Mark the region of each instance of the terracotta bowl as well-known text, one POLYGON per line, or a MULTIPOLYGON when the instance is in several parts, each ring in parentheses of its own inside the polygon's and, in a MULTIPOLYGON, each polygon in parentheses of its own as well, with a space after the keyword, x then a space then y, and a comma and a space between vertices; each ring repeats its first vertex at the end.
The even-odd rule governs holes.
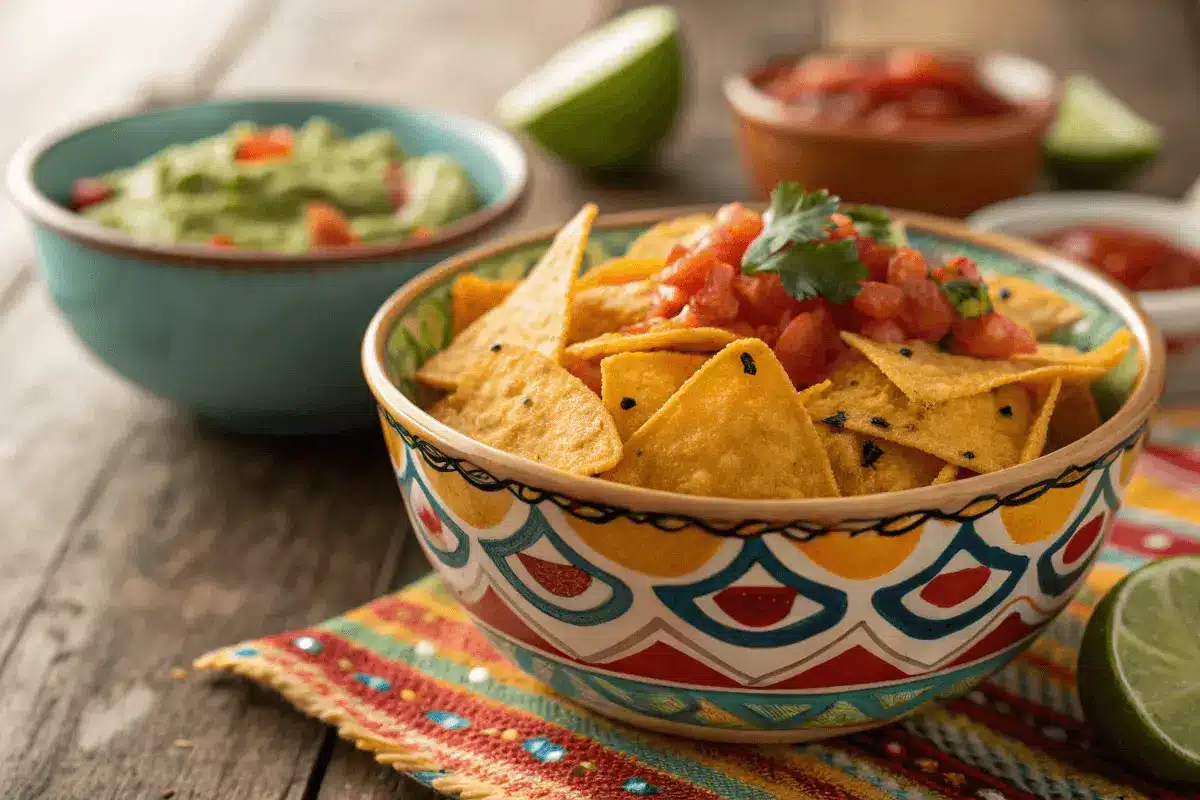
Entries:
MULTIPOLYGON (((1097 385, 1097 398, 1111 416, 1098 430, 1071 445, 1022 466, 945 485, 867 497, 807 500, 749 501, 686 496, 569 475, 476 442, 434 420, 416 404, 415 368, 450 340, 449 286, 460 274, 514 278, 523 275, 550 242, 552 229, 513 237, 451 259, 403 287, 375 314, 361 352, 398 482, 418 539, 442 579, 501 654, 556 691, 591 709, 648 728, 691 737, 743 742, 784 742, 817 739, 886 724, 934 701, 963 693, 1016 656, 1075 594, 1108 535, 1164 379, 1161 335, 1116 284, 1032 246, 931 217, 904 215, 913 245, 926 250, 952 248, 968 252, 988 270, 1026 275, 1062 291, 1088 311, 1071 338, 1082 347, 1093 347, 1124 326, 1133 331, 1139 353, 1097 385)), ((684 213, 678 209, 600 217, 589 248, 589 264, 619 253, 650 224, 684 213)))
POLYGON ((1042 140, 1055 116, 1060 87, 1052 73, 1036 62, 1003 53, 979 57, 981 68, 994 78, 992 84, 1023 100, 1021 111, 988 120, 970 120, 944 126, 884 132, 863 125, 845 126, 806 117, 804 113, 760 91, 757 86, 787 62, 776 60, 745 73, 731 75, 724 81, 724 92, 735 118, 736 132, 748 182, 762 198, 781 180, 795 180, 811 187, 824 187, 848 200, 960 217, 994 202, 1028 193, 1034 189, 1042 161, 1042 140))

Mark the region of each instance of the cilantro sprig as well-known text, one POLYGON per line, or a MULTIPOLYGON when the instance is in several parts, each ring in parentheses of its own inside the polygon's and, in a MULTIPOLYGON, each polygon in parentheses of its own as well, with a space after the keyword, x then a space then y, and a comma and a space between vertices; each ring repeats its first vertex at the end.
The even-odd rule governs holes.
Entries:
POLYGON ((942 291, 959 316, 966 319, 981 317, 992 311, 992 304, 990 299, 988 287, 984 281, 973 282, 964 278, 958 278, 941 283, 942 291))
MULTIPOLYGON (((786 291, 799 300, 821 297, 838 304, 849 302, 860 291, 860 282, 870 276, 859 258, 855 242, 851 239, 829 240, 829 233, 833 225, 832 215, 839 212, 841 199, 825 190, 807 192, 801 184, 794 182, 780 182, 772 192, 762 231, 748 247, 742 259, 742 272, 749 275, 770 272, 778 274, 786 291)), ((890 232, 890 221, 885 210, 869 207, 858 207, 845 211, 865 235, 876 235, 878 231, 890 232)))

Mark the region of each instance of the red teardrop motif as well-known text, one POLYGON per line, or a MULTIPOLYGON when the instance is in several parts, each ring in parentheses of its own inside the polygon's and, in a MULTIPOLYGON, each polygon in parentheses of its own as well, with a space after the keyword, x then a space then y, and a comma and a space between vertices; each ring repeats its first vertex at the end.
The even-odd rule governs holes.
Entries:
POLYGON ((992 570, 984 565, 980 565, 938 575, 923 588, 919 595, 923 600, 939 608, 951 608, 973 597, 987 582, 992 570))
POLYGON ((570 565, 552 562, 523 553, 516 553, 517 558, 538 584, 557 597, 570 598, 578 596, 588 589, 592 582, 592 577, 582 570, 570 565))
POLYGON ((1064 564, 1070 565, 1087 553, 1101 534, 1107 514, 1103 513, 1084 525, 1074 534, 1065 547, 1063 557, 1064 564))
POLYGON ((778 623, 790 613, 798 592, 794 588, 783 586, 767 587, 740 586, 726 588, 712 597, 718 607, 738 623, 750 628, 764 628, 778 623))

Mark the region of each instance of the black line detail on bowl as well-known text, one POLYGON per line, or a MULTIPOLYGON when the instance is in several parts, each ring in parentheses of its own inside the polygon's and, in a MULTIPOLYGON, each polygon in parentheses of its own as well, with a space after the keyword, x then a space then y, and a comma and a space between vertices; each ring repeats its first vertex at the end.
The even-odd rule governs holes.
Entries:
POLYGON ((1148 421, 1144 421, 1132 434, 1096 459, 1081 465, 1072 465, 1055 477, 1041 480, 1007 496, 992 494, 980 495, 951 513, 938 509, 922 509, 891 517, 840 520, 834 527, 803 520, 784 523, 756 520, 724 523, 682 515, 658 512, 644 512, 571 498, 508 479, 500 479, 465 460, 447 455, 431 443, 409 432, 384 408, 380 407, 381 416, 410 449, 420 453, 427 466, 441 473, 456 472, 473 487, 486 492, 506 491, 530 506, 549 501, 565 513, 585 521, 600 524, 620 519, 649 525, 668 534, 694 526, 717 536, 740 537, 778 534, 798 542, 807 542, 834 532, 848 532, 851 536, 871 532, 886 536, 898 536, 909 532, 932 520, 960 524, 977 520, 999 508, 1021 506, 1035 501, 1053 489, 1072 487, 1084 481, 1095 471, 1108 468, 1125 452, 1134 449, 1148 429, 1148 421))

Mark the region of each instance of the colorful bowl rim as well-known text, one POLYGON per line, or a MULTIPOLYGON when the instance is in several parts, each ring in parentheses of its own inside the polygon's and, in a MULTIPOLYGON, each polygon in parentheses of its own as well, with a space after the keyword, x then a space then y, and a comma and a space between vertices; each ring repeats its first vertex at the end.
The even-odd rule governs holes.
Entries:
POLYGON ((394 259, 476 241, 519 208, 527 193, 530 172, 524 151, 513 137, 492 124, 466 116, 426 108, 307 94, 303 95, 233 96, 199 102, 185 102, 129 112, 102 114, 33 136, 23 142, 9 162, 6 176, 9 193, 21 210, 34 221, 77 243, 110 253, 187 267, 249 269, 261 266, 277 270, 345 267, 394 259), (123 233, 99 226, 65 208, 39 190, 32 177, 38 162, 49 149, 101 125, 195 108, 228 106, 253 102, 265 106, 300 103, 311 103, 348 109, 409 110, 428 113, 480 142, 502 171, 507 185, 502 196, 478 211, 439 230, 434 236, 418 241, 363 245, 346 250, 331 248, 300 254, 290 254, 217 248, 204 245, 141 242, 123 233))
POLYGON ((1046 99, 1026 104, 1029 113, 1013 113, 997 119, 967 120, 936 129, 884 131, 840 125, 801 117, 781 102, 762 92, 755 83, 755 77, 781 63, 809 55, 834 54, 874 54, 914 44, 897 43, 870 47, 836 46, 815 49, 802 53, 777 55, 760 62, 748 69, 727 75, 722 82, 723 93, 728 103, 737 115, 762 125, 800 135, 865 142, 881 142, 926 145, 932 144, 966 146, 979 145, 1039 134, 1053 122, 1062 92, 1063 82, 1060 76, 1042 62, 1020 54, 1003 51, 971 52, 953 48, 921 46, 934 53, 973 58, 992 56, 1018 59, 1046 71, 1052 81, 1051 94, 1046 99))
MULTIPOLYGON (((362 364, 368 384, 385 413, 428 436, 431 443, 453 458, 467 461, 498 477, 609 508, 678 516, 692 520, 746 520, 787 523, 808 520, 826 524, 849 520, 899 519, 931 509, 965 509, 984 498, 1014 496, 1040 481, 1047 482, 1093 465, 1123 446, 1127 449, 1141 434, 1164 386, 1164 342, 1156 326, 1138 307, 1124 287, 1033 244, 1004 236, 973 231, 960 222, 915 212, 894 211, 896 218, 918 229, 953 238, 1037 263, 1066 279, 1120 316, 1133 333, 1144 357, 1143 370, 1131 394, 1119 410, 1098 429, 1070 445, 1025 464, 940 485, 865 496, 805 499, 753 500, 698 496, 630 486, 564 472, 477 442, 438 421, 406 397, 387 377, 386 345, 394 323, 412 301, 451 276, 493 255, 552 239, 557 226, 510 236, 450 258, 402 286, 376 311, 363 339, 362 364)), ((700 212, 714 212, 716 205, 634 211, 600 216, 594 226, 599 229, 648 226, 663 220, 700 212)))

